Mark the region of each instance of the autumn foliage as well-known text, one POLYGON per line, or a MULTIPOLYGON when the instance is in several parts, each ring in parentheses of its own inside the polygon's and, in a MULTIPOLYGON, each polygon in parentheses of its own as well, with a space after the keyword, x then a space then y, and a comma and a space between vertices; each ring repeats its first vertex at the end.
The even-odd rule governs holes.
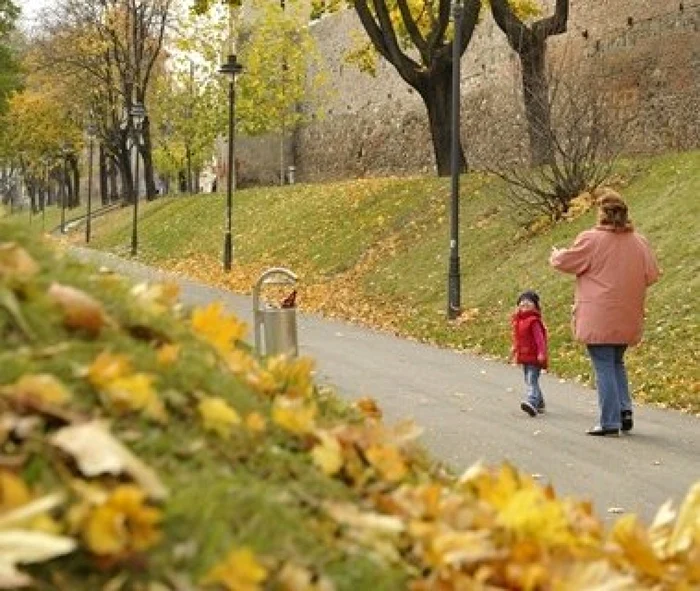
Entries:
POLYGON ((458 477, 427 460, 416 442, 421 429, 413 423, 382 424, 380 410, 371 398, 360 399, 352 409, 314 383, 311 359, 259 358, 243 343, 247 328, 216 302, 192 311, 183 310, 171 285, 132 285, 108 272, 81 267, 66 257, 29 244, 23 235, 3 225, 3 236, 13 236, 0 244, 0 486, 0 588, 90 589, 179 590, 192 589, 322 591, 371 588, 449 591, 467 589, 692 589, 700 586, 700 483, 693 487, 679 509, 665 504, 650 527, 628 514, 606 529, 587 502, 562 497, 511 466, 474 466, 458 477), (275 535, 257 535, 273 526, 275 535))

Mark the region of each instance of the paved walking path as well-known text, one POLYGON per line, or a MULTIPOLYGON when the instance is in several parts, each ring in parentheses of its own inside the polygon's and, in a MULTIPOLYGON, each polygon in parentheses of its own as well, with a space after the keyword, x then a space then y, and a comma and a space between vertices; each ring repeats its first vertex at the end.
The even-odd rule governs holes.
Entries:
MULTIPOLYGON (((319 382, 334 384, 347 399, 369 394, 378 401, 388 422, 411 417, 425 428, 424 443, 438 457, 462 470, 480 459, 492 464, 505 460, 553 485, 558 493, 593 499, 597 513, 606 519, 621 511, 637 513, 649 522, 660 505, 671 497, 678 503, 693 482, 700 480, 700 419, 672 411, 649 408, 636 408, 634 432, 620 438, 594 438, 583 433, 596 422, 597 408, 594 391, 547 375, 541 380, 547 403, 547 415, 532 419, 519 410, 522 375, 519 368, 438 347, 421 344, 370 329, 305 314, 299 316, 300 353, 316 358, 319 382)), ((252 325, 252 304, 250 298, 180 279, 182 300, 190 306, 218 299, 252 325)), ((166 275, 154 269, 91 250, 76 249, 74 254, 140 280, 155 280, 166 275)))

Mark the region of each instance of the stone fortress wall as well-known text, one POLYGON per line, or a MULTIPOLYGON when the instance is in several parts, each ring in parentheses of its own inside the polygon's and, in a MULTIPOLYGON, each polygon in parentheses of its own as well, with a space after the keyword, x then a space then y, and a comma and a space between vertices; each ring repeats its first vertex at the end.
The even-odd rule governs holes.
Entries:
MULTIPOLYGON (((567 33, 550 39, 548 53, 553 64, 560 58, 576 63, 579 75, 600 77, 616 105, 634 118, 634 134, 629 150, 644 153, 700 147, 700 0, 572 0, 567 33)), ((397 174, 421 174, 434 172, 434 158, 425 108, 419 95, 402 80, 391 65, 381 60, 375 78, 344 62, 343 56, 352 43, 353 30, 365 35, 353 10, 348 10, 317 22, 313 30, 330 76, 329 93, 322 118, 298 131, 288 140, 286 162, 296 164, 296 180, 305 181, 397 174)), ((482 20, 462 60, 461 95, 461 134, 470 165, 479 168, 485 158, 498 154, 512 154, 527 141, 522 112, 519 61, 487 10, 482 10, 482 20)), ((259 138, 241 138, 238 149, 242 182, 272 183, 279 178, 279 136, 259 138)))

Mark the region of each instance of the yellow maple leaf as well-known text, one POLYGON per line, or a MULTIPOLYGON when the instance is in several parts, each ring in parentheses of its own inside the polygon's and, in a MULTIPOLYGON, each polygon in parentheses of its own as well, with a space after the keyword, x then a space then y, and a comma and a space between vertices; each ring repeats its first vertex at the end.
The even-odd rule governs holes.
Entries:
POLYGON ((139 411, 156 421, 163 422, 167 421, 167 414, 163 403, 153 386, 155 376, 143 373, 138 373, 115 379, 103 386, 102 390, 116 410, 120 412, 139 411))
POLYGON ((88 379, 92 385, 98 388, 105 386, 116 379, 131 374, 133 370, 129 359, 126 355, 118 354, 113 354, 107 351, 103 351, 95 359, 91 365, 87 368, 87 375, 88 379))
POLYGON ((399 450, 393 446, 385 445, 373 445, 366 450, 365 455, 368 461, 379 473, 382 477, 391 482, 399 481, 406 476, 408 469, 404 460, 399 450))
POLYGON ((258 412, 251 412, 246 416, 245 420, 245 424, 248 429, 253 432, 258 433, 264 432, 266 428, 266 420, 264 416, 258 412))
POLYGON ((503 503, 497 517, 497 523, 512 532, 519 539, 527 538, 534 539, 551 546, 568 546, 573 548, 587 540, 577 538, 571 530, 565 511, 565 505, 556 499, 547 498, 543 489, 537 487, 518 490, 503 503))
POLYGON ((0 277, 10 277, 22 279, 31 277, 39 271, 39 266, 24 248, 13 242, 0 243, 0 277))
POLYGON ((223 354, 230 352, 237 341, 242 341, 247 333, 247 325, 233 315, 226 315, 223 311, 223 304, 219 302, 214 302, 203 308, 196 308, 192 313, 191 324, 194 330, 223 354))
POLYGON ((157 360, 160 365, 164 366, 168 366, 174 364, 177 360, 179 356, 180 349, 180 345, 170 344, 166 344, 157 349, 157 360))
POLYGON ((31 497, 29 490, 24 481, 15 474, 6 470, 0 470, 0 514, 6 511, 10 510, 28 503, 31 497))
POLYGON ((212 567, 202 580, 203 585, 220 585, 229 591, 260 591, 264 582, 268 576, 268 571, 259 561, 251 549, 244 547, 233 549, 222 562, 212 567))
POLYGON ((242 349, 234 349, 226 354, 226 362, 230 370, 237 375, 244 375, 250 372, 257 371, 258 365, 254 357, 244 350, 242 349))
POLYGON ((664 573, 663 565, 656 556, 651 545, 648 535, 634 514, 622 516, 614 525, 611 532, 611 539, 619 545, 630 564, 636 569, 654 578, 661 578, 664 573))
POLYGON ((94 554, 115 556, 148 549, 159 541, 162 533, 156 528, 162 517, 161 511, 144 503, 146 492, 133 485, 119 485, 104 503, 92 509, 83 525, 83 536, 87 546, 94 554))
POLYGON ((225 438, 230 436, 232 427, 241 423, 241 419, 238 413, 223 399, 218 397, 206 397, 198 403, 198 409, 205 430, 212 431, 225 438))
POLYGON ((320 442, 313 447, 311 454, 313 462, 327 475, 333 475, 340 471, 344 463, 341 446, 337 439, 333 434, 323 431, 317 431, 315 434, 318 438, 320 442))
POLYGON ((57 378, 50 374, 32 374, 22 376, 13 384, 0 388, 0 392, 13 396, 18 397, 24 396, 37 399, 42 402, 52 404, 63 404, 69 401, 72 397, 71 393, 63 383, 57 378))
POLYGON ((299 399, 290 399, 284 396, 280 396, 274 401, 272 412, 272 420, 281 427, 286 430, 297 435, 304 435, 312 432, 314 428, 314 420, 317 412, 317 408, 313 403, 309 403, 299 399))

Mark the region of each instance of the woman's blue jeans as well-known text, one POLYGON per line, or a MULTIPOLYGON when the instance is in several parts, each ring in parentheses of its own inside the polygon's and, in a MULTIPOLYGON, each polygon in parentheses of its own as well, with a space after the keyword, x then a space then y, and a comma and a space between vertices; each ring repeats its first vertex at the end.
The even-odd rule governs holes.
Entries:
POLYGON ((605 429, 621 427, 621 411, 632 410, 627 374, 624 362, 624 355, 628 345, 588 345, 587 349, 595 371, 600 413, 600 426, 605 429))

